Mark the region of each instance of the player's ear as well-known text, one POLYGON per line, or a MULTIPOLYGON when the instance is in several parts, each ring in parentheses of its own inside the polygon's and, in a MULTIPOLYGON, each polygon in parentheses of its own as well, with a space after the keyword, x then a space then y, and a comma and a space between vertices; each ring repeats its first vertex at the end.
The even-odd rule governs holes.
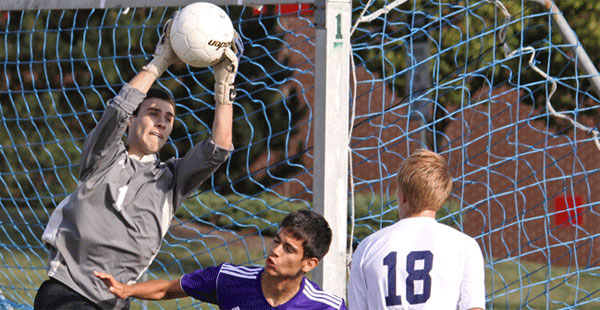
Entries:
POLYGON ((397 196, 398 204, 402 203, 406 203, 407 202, 407 198, 404 194, 402 190, 397 190, 397 196))
POLYGON ((310 257, 312 258, 307 258, 303 259, 302 270, 304 273, 308 273, 318 265, 320 261, 319 259, 315 257, 310 257))
POLYGON ((133 123, 138 115, 139 109, 139 107, 133 114, 129 116, 127 123, 127 127, 130 128, 133 126, 133 123))

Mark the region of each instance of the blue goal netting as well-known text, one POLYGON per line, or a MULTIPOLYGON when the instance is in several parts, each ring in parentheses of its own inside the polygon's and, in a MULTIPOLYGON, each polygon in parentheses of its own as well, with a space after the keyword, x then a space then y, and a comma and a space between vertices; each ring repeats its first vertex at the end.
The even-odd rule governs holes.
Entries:
MULTIPOLYGON (((547 7, 540 1, 354 1, 352 11, 352 49, 350 154, 352 186, 348 237, 350 250, 367 235, 396 221, 394 175, 400 161, 417 148, 430 148, 447 158, 455 181, 452 196, 437 219, 476 238, 486 258, 486 290, 489 309, 595 309, 600 299, 598 284, 600 261, 598 217, 600 153, 598 144, 599 74, 585 65, 585 55, 598 64, 600 4, 578 0, 547 7)), ((84 139, 100 118, 106 103, 149 59, 163 24, 178 7, 0 11, 0 309, 31 309, 38 286, 45 278, 46 250, 40 239, 52 211, 77 185, 79 158, 84 139)), ((143 279, 176 279, 186 272, 223 262, 262 265, 278 222, 293 209, 312 207, 313 177, 314 94, 316 37, 312 5, 224 6, 245 44, 236 84, 238 93, 234 109, 234 154, 177 212, 160 252, 143 279)), ((175 128, 160 158, 179 156, 209 136, 214 108, 211 70, 174 65, 158 81, 158 86, 172 93, 177 101, 175 128)), ((183 309, 211 307, 189 299, 159 302, 133 301, 133 309, 183 309)))

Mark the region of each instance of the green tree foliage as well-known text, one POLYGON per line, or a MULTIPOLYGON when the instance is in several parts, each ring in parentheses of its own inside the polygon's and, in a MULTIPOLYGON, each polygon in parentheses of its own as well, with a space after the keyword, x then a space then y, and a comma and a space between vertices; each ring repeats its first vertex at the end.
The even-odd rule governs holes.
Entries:
MULTIPOLYGON (((492 100, 498 90, 517 87, 521 90, 520 102, 540 107, 537 113, 545 113, 546 87, 545 79, 526 65, 531 53, 523 53, 521 57, 508 58, 507 53, 530 45, 536 49, 535 64, 559 82, 558 89, 552 100, 555 110, 572 110, 577 107, 580 114, 598 118, 598 109, 589 107, 597 105, 599 94, 594 93, 583 71, 575 66, 575 54, 560 33, 549 12, 545 7, 532 1, 497 1, 504 4, 512 16, 504 26, 505 17, 494 1, 438 1, 416 0, 407 2, 372 22, 361 24, 353 36, 356 62, 375 72, 381 72, 398 97, 392 105, 405 105, 421 94, 425 94, 436 103, 433 126, 437 132, 443 132, 449 123, 448 110, 484 100, 492 100), (407 64, 413 59, 407 56, 411 42, 421 41, 429 42, 431 57, 421 64, 430 68, 433 84, 430 89, 409 89, 410 68, 407 64)), ((579 0, 575 1, 558 1, 557 5, 585 48, 593 63, 600 63, 600 56, 595 52, 599 47, 600 30, 598 26, 600 2, 579 0)), ((358 18, 366 1, 354 1, 354 19, 358 18)), ((541 117, 560 129, 569 129, 563 123, 541 117)), ((375 3, 367 10, 366 15, 382 7, 383 3, 375 3)))

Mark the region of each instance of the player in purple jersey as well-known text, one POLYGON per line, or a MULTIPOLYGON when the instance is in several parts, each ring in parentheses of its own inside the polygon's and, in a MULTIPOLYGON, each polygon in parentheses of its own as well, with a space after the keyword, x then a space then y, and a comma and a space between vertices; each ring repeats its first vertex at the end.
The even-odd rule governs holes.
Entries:
POLYGON ((322 310, 347 309, 342 298, 324 292, 313 282, 303 275, 315 268, 328 250, 331 242, 332 234, 327 221, 320 214, 307 210, 299 210, 287 215, 281 223, 275 237, 264 267, 250 267, 238 266, 225 263, 218 266, 210 267, 187 274, 178 280, 155 280, 128 285, 115 280, 112 275, 100 272, 93 273, 108 286, 110 291, 118 298, 132 297, 153 300, 179 298, 189 296, 202 301, 218 305, 220 309, 245 310, 279 309, 284 310, 301 309, 322 310))

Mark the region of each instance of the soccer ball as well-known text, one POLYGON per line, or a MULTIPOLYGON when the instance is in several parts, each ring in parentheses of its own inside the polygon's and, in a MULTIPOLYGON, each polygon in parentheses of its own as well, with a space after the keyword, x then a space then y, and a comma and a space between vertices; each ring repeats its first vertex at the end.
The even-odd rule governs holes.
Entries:
POLYGON ((170 32, 171 44, 176 55, 185 63, 194 67, 208 67, 213 65, 220 61, 224 53, 225 49, 231 46, 234 35, 234 30, 232 22, 224 10, 214 4, 199 2, 190 4, 180 10, 173 20, 170 32))

